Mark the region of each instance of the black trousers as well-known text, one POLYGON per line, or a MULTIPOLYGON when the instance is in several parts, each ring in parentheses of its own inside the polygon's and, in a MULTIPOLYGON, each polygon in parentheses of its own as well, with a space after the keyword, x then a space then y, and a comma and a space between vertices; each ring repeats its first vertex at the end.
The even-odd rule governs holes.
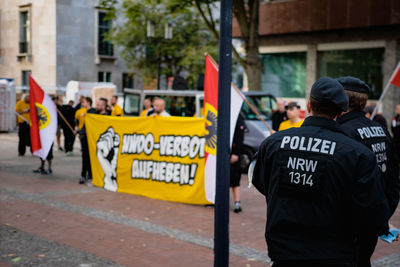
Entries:
POLYGON ((373 253, 377 244, 378 238, 374 235, 365 235, 361 237, 359 237, 359 244, 357 256, 357 267, 371 267, 371 262, 370 260, 373 253))
POLYGON ((91 179, 92 178, 92 174, 90 162, 90 158, 88 145, 87 136, 85 135, 81 135, 80 138, 82 146, 82 167, 81 176, 85 178, 91 179))
POLYGON ((18 134, 19 138, 18 149, 19 155, 24 155, 26 151, 26 146, 30 146, 30 127, 28 123, 24 122, 23 123, 19 123, 19 127, 18 134))
POLYGON ((230 187, 236 187, 240 186, 241 172, 240 164, 240 160, 238 160, 238 161, 232 164, 230 164, 230 187))
POLYGON ((64 139, 64 146, 65 152, 71 152, 73 151, 73 147, 75 140, 75 136, 71 130, 67 127, 65 127, 64 129, 63 127, 64 139))

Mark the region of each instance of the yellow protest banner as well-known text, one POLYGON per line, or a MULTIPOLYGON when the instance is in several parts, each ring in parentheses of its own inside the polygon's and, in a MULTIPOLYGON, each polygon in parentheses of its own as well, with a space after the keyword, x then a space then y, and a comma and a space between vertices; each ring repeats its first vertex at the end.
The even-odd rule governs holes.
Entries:
POLYGON ((93 185, 113 191, 128 193, 145 196, 151 198, 193 204, 209 204, 205 195, 204 170, 205 124, 203 118, 165 117, 119 117, 87 114, 85 122, 89 147, 93 180, 93 185))

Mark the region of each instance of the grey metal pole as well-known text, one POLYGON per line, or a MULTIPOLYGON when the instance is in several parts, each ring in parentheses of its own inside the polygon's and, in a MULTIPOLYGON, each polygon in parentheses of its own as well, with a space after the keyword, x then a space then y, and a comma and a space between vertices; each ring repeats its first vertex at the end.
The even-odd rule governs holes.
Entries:
POLYGON ((229 190, 230 168, 230 111, 231 87, 232 41, 232 0, 221 0, 220 32, 219 55, 219 64, 218 101, 217 143, 217 161, 216 186, 215 207, 214 230, 214 267, 229 266, 229 190))
POLYGON ((161 69, 161 62, 162 58, 161 53, 161 44, 160 46, 161 40, 159 40, 158 43, 158 62, 157 79, 157 90, 158 90, 162 89, 160 87, 161 69))
POLYGON ((372 114, 371 114, 370 118, 372 121, 378 111, 379 107, 382 103, 383 99, 387 92, 395 75, 400 67, 400 62, 399 62, 396 67, 390 78, 385 87, 378 101, 375 106, 375 109, 374 109, 372 114))

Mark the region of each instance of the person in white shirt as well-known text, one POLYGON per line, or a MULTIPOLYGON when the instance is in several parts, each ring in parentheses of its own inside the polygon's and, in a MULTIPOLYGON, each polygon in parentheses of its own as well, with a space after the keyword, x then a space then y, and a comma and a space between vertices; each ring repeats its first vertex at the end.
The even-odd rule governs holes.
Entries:
POLYGON ((165 100, 160 98, 154 98, 153 103, 153 105, 154 113, 151 115, 156 116, 170 117, 170 114, 165 111, 165 100))

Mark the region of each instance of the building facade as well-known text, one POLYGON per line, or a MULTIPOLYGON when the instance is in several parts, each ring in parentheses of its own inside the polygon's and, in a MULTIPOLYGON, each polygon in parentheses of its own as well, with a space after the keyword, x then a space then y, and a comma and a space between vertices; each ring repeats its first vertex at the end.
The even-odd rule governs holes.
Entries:
POLYGON ((89 82, 112 82, 116 84, 119 92, 124 87, 134 87, 133 72, 127 68, 125 63, 119 56, 117 49, 106 39, 104 34, 111 28, 111 22, 105 19, 106 12, 99 7, 96 0, 2 0, 0 4, 0 77, 14 79, 17 86, 27 86, 30 71, 40 85, 47 88, 58 87, 65 87, 70 80, 89 82))
MULTIPOLYGON (((260 42, 259 50, 262 63, 262 89, 271 93, 278 97, 297 98, 305 98, 308 94, 311 86, 317 78, 324 76, 336 77, 352 75, 366 81, 370 86, 372 91, 370 98, 377 100, 400 59, 400 1, 393 0, 268 0, 261 3, 259 12, 260 18, 259 26, 260 42)), ((392 86, 384 99, 384 103, 381 107, 384 115, 389 121, 393 115, 394 106, 400 102, 400 89, 392 86)), ((233 35, 239 37, 241 32, 235 22, 233 28, 233 35)))

